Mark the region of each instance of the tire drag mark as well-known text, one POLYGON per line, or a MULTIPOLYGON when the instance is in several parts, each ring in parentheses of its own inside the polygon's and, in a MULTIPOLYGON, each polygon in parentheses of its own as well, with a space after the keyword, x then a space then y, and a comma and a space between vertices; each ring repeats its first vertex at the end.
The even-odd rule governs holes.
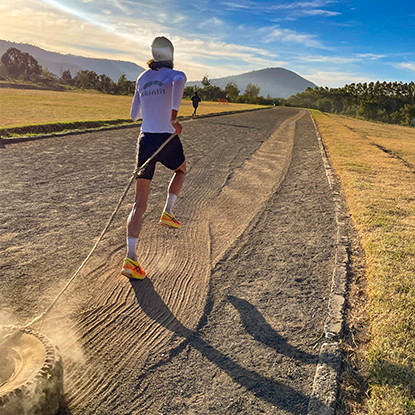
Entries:
POLYGON ((223 188, 219 196, 215 199, 214 204, 211 208, 211 230, 213 239, 212 243, 213 249, 211 263, 213 268, 233 242, 241 235, 255 216, 261 211, 263 204, 273 193, 283 179, 288 168, 293 147, 296 121, 303 117, 306 112, 302 111, 296 115, 284 121, 277 129, 245 163, 241 168, 235 171, 223 188))

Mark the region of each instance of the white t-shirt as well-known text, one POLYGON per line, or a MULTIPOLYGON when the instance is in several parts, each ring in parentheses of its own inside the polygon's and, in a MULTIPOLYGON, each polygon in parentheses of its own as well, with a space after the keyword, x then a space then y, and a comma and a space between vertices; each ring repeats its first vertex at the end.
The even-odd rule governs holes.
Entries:
POLYGON ((135 93, 132 104, 131 111, 131 118, 136 122, 139 118, 143 118, 141 129, 142 132, 155 133, 174 133, 175 130, 171 123, 171 114, 172 110, 179 110, 186 81, 186 75, 182 72, 166 68, 161 68, 157 70, 149 69, 140 75, 137 80, 135 93))

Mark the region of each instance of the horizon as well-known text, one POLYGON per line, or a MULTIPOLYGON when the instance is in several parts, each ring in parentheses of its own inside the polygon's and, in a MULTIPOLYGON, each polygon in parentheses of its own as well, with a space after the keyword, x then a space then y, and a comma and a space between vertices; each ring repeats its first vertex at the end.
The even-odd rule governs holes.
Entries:
POLYGON ((29 44, 48 51, 97 59, 105 59, 132 62, 144 68, 151 57, 150 45, 153 38, 161 34, 171 39, 175 47, 175 68, 184 71, 191 82, 199 81, 206 73, 211 80, 271 68, 281 68, 295 73, 319 86, 341 87, 346 84, 362 82, 411 82, 415 77, 415 51, 411 41, 415 36, 415 9, 412 15, 405 1, 396 3, 349 0, 315 0, 300 2, 243 0, 237 3, 230 0, 199 1, 190 5, 180 0, 173 1, 155 0, 149 5, 136 0, 33 0, 4 0, 0 6, 0 37, 10 42, 29 44), (30 18, 32 25, 24 24, 30 18))

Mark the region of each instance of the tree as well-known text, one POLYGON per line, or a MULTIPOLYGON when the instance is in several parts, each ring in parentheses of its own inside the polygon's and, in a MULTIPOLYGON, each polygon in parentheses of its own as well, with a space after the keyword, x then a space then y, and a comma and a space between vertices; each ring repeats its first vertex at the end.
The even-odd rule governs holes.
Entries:
POLYGON ((90 89, 97 89, 99 84, 99 78, 96 72, 87 70, 81 70, 76 73, 73 79, 74 81, 75 86, 79 88, 90 89))
POLYGON ((110 93, 115 91, 117 85, 115 83, 110 77, 104 74, 100 75, 99 74, 98 89, 99 90, 105 93, 110 93))
POLYGON ((57 76, 49 71, 48 68, 44 68, 42 72, 42 75, 40 79, 39 80, 41 84, 51 87, 53 86, 54 87, 58 84, 58 80, 59 80, 57 76))
POLYGON ((225 98, 225 93, 220 87, 212 85, 208 86, 200 89, 198 89, 198 94, 203 101, 215 101, 219 98, 225 98))
POLYGON ((406 124, 411 125, 413 119, 415 119, 415 103, 414 105, 410 105, 406 104, 405 105, 400 111, 401 112, 403 117, 406 124))
POLYGON ((211 82, 208 76, 208 74, 205 74, 202 79, 201 82, 204 87, 206 87, 211 86, 211 82))
POLYGON ((13 77, 18 77, 19 73, 19 58, 21 54, 21 51, 15 48, 9 48, 3 55, 1 58, 1 62, 5 67, 9 74, 13 77))
POLYGON ((191 98, 198 89, 196 86, 187 86, 184 88, 183 97, 186 98, 191 98))
POLYGON ((6 65, 5 65, 2 63, 0 63, 0 80, 5 80, 10 77, 10 75, 7 69, 6 65))
POLYGON ((248 103, 251 103, 257 98, 259 94, 260 88, 258 85, 254 85, 250 83, 248 83, 245 90, 244 95, 245 96, 248 103))
POLYGON ((1 58, 1 62, 5 67, 7 71, 11 77, 16 78, 22 77, 26 80, 31 80, 32 75, 37 76, 42 73, 42 68, 37 61, 33 56, 26 52, 22 53, 19 49, 15 48, 9 48, 3 55, 1 58))
POLYGON ((323 112, 330 112, 332 109, 332 101, 328 98, 325 98, 317 100, 316 105, 319 110, 323 112))
POLYGON ((377 102, 371 101, 362 101, 356 113, 356 115, 361 116, 366 119, 376 119, 377 114, 379 109, 378 106, 377 102))
POLYGON ((72 80, 72 75, 70 70, 68 69, 67 69, 63 71, 61 75, 61 79, 68 83, 70 83, 72 80))
POLYGON ((234 102, 240 93, 240 91, 238 88, 237 84, 232 80, 230 81, 229 81, 224 90, 225 93, 227 98, 231 101, 234 102))
POLYGON ((127 80, 126 74, 124 73, 123 73, 118 80, 117 87, 117 92, 120 94, 125 95, 129 95, 134 93, 135 89, 135 83, 132 81, 127 80))

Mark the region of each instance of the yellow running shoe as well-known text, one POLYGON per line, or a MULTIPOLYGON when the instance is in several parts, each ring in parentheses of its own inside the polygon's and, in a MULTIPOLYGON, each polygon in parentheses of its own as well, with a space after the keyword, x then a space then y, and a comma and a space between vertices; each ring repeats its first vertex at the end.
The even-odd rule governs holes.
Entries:
POLYGON ((175 229, 181 228, 181 224, 176 218, 174 215, 175 214, 170 214, 165 211, 164 211, 160 219, 159 224, 166 227, 171 228, 177 228, 175 229))
POLYGON ((131 279, 144 279, 146 275, 145 271, 143 270, 137 261, 134 261, 128 258, 125 258, 122 270, 121 269, 121 274, 131 279))

